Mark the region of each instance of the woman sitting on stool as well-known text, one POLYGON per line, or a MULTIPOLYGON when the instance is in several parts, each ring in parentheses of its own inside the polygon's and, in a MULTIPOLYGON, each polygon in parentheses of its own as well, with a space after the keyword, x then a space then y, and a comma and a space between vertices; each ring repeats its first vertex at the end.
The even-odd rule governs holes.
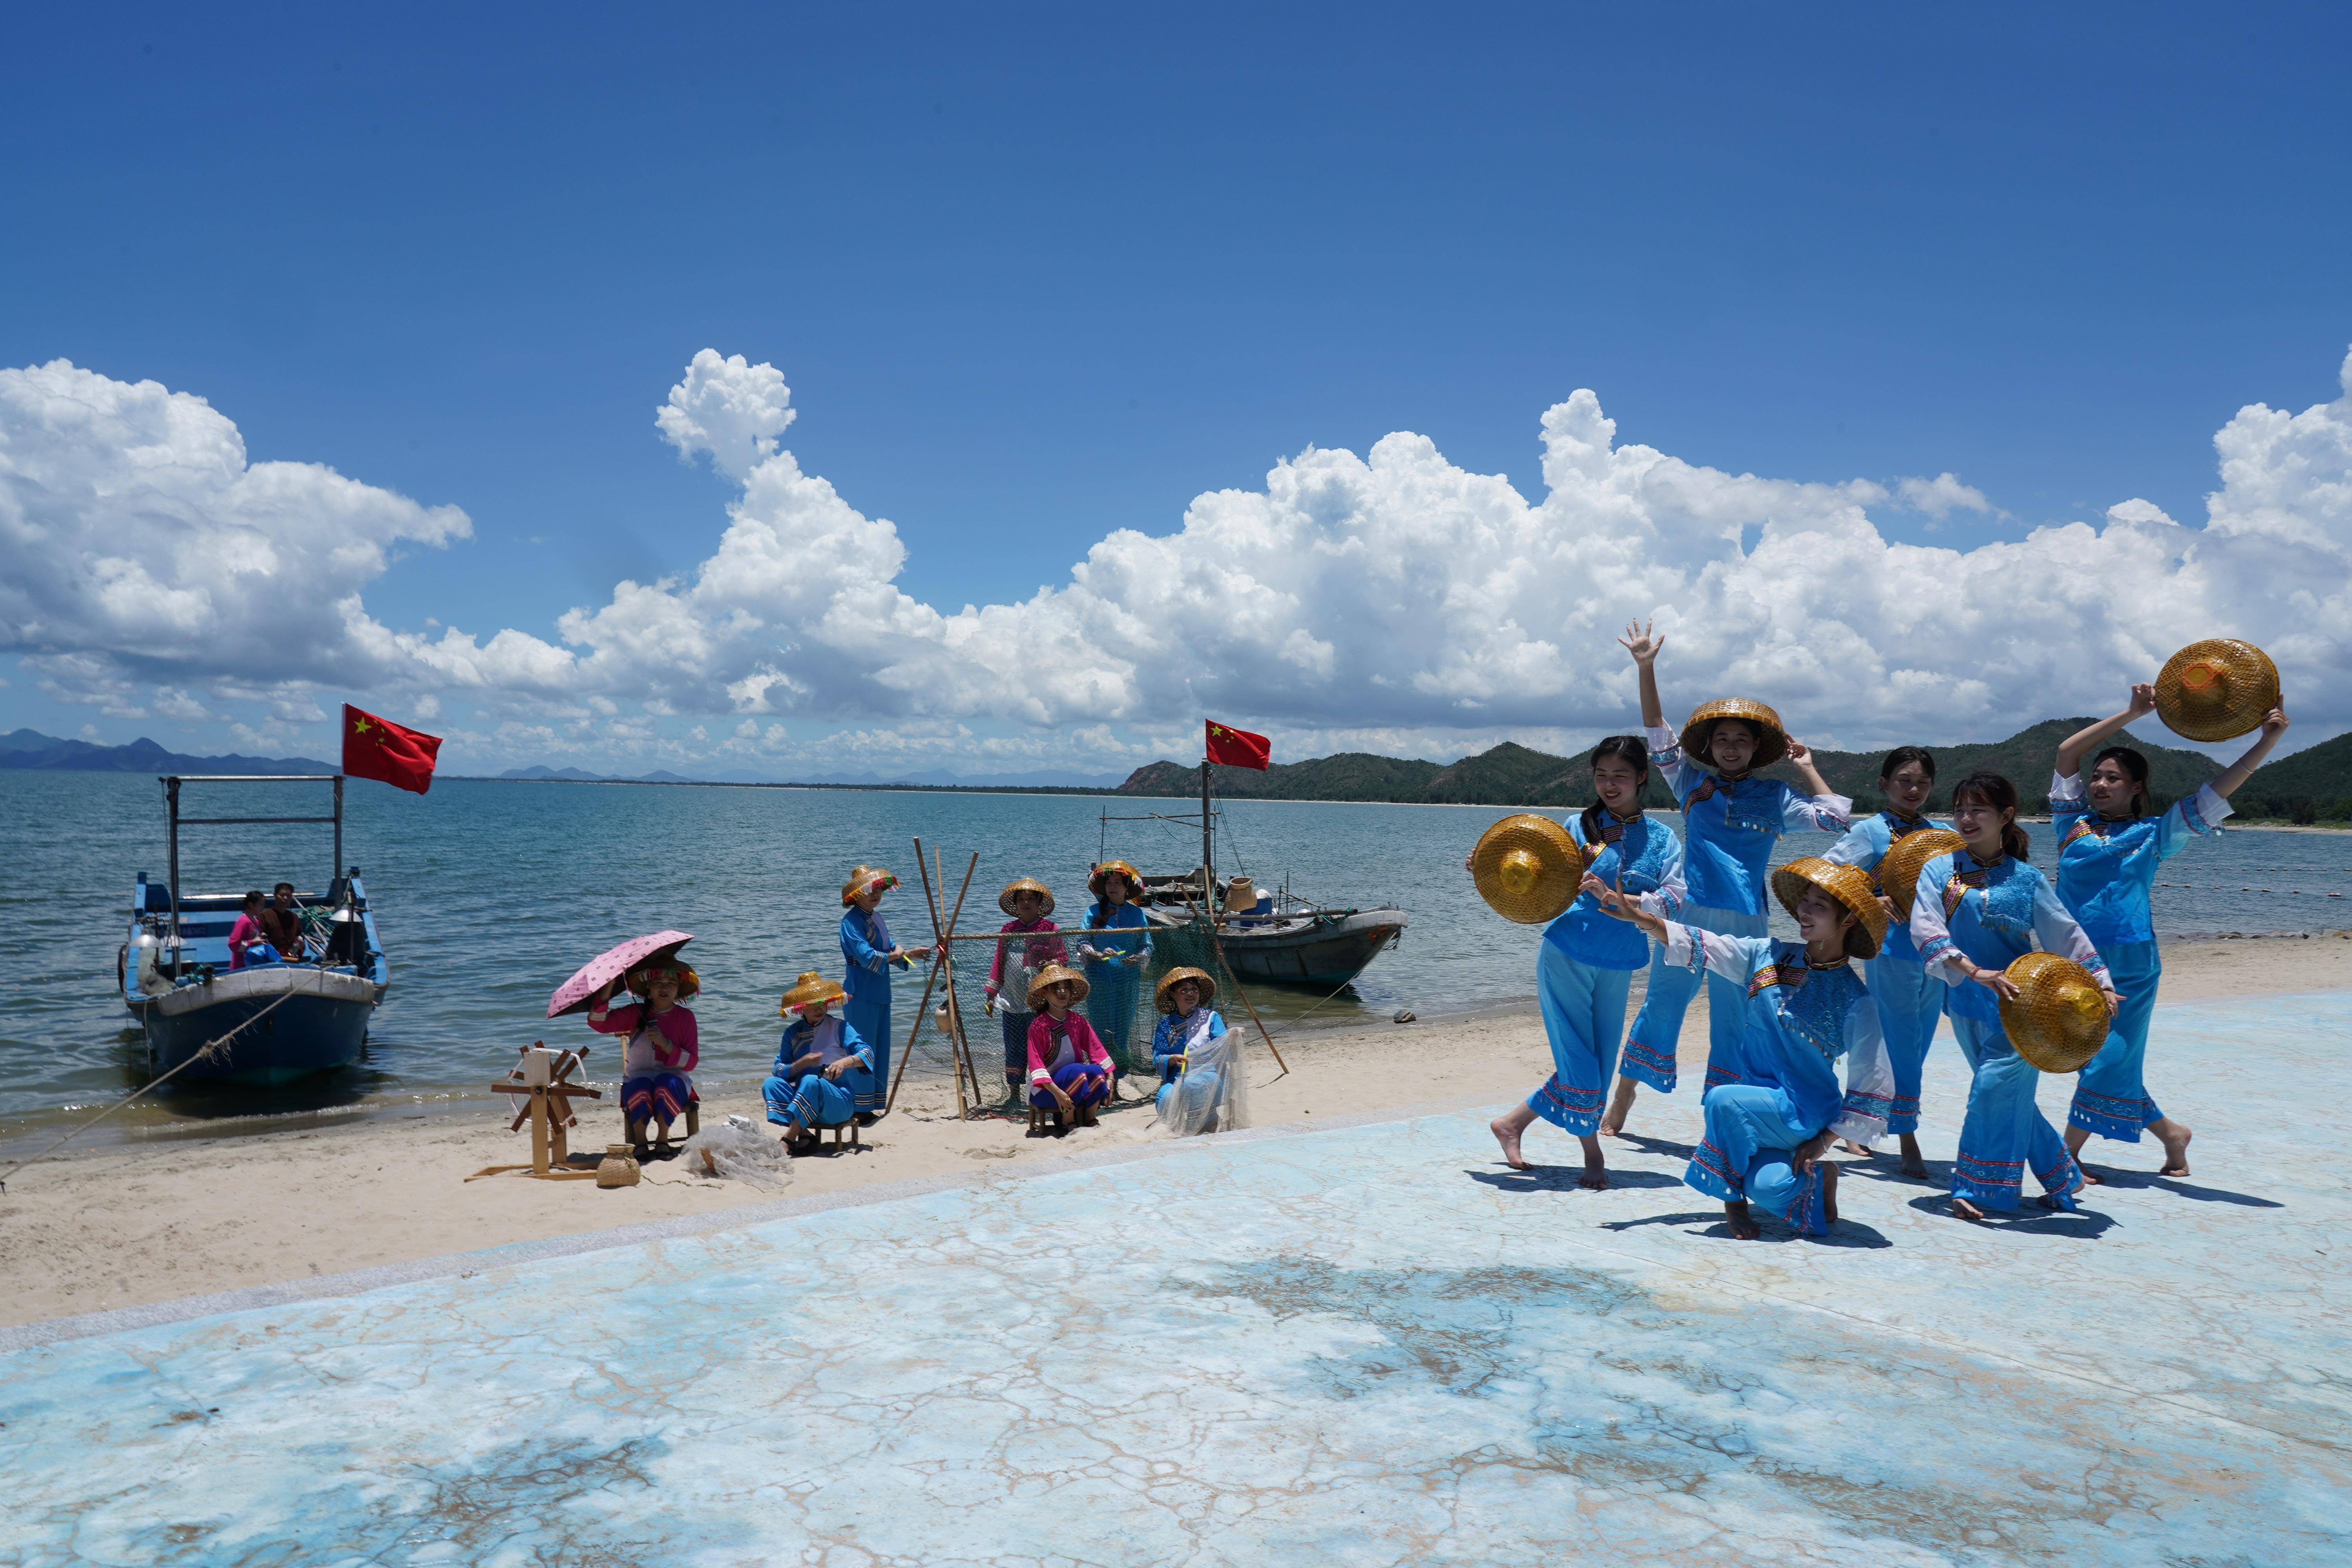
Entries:
POLYGON ((839 1126, 855 1119, 858 1107, 879 1093, 872 1050, 845 1019, 830 1015, 830 1005, 845 998, 844 988, 815 972, 801 973, 796 984, 783 994, 779 1012, 799 1017, 784 1028, 772 1072, 761 1087, 769 1121, 785 1129, 783 1142, 794 1155, 814 1150, 818 1129, 839 1126))

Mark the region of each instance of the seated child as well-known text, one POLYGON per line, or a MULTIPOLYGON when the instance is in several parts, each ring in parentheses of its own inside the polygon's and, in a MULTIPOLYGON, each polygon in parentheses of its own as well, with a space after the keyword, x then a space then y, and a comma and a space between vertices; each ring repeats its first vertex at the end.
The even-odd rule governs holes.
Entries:
POLYGON ((641 1129, 648 1120, 658 1122, 660 1142, 667 1147, 670 1125, 697 1097, 689 1075, 698 1062, 698 1031, 695 1014, 680 1004, 683 998, 698 994, 698 978, 691 968, 675 962, 640 967, 625 976, 625 985, 643 1002, 606 1011, 615 984, 609 981, 593 994, 587 1022, 597 1032, 625 1037, 621 1068, 621 1101, 632 1142, 643 1142, 641 1129))
POLYGON ((1158 1121, 1168 1132, 1181 1137, 1228 1130, 1246 1124, 1245 1079, 1224 1022, 1206 1003, 1215 995, 1215 981, 1197 968, 1181 967, 1168 972, 1155 989, 1155 1000, 1161 1014, 1151 1045, 1153 1064, 1163 1083, 1156 1097, 1158 1121))
POLYGON ((1059 963, 1049 963, 1033 980, 1027 999, 1034 1013, 1026 1047, 1032 1107, 1054 1110, 1056 1130, 1066 1131, 1071 1119, 1085 1126, 1096 1125, 1094 1109, 1109 1092, 1111 1066, 1108 1054, 1087 1019, 1070 1010, 1087 994, 1088 984, 1081 975, 1059 963))
POLYGON ((277 962, 278 954, 268 942, 261 919, 266 900, 258 889, 247 892, 241 901, 240 912, 230 931, 227 942, 231 957, 230 968, 235 971, 263 962, 277 962))
POLYGON ((873 1050, 844 1017, 831 1016, 831 1005, 846 998, 844 989, 815 972, 803 973, 782 999, 780 1014, 799 1016, 784 1028, 771 1075, 761 1084, 768 1121, 785 1129, 783 1142, 795 1154, 814 1149, 817 1129, 842 1125, 855 1119, 859 1104, 876 1094, 873 1050))
POLYGON ((1055 907, 1052 892, 1034 879, 1022 878, 1009 883, 1000 895, 1000 908, 1012 917, 1003 926, 983 993, 992 1004, 1000 1002, 1004 1074, 1009 1091, 1016 1091, 1026 1077, 1027 1035, 1034 1016, 1025 1002, 1034 975, 1048 963, 1066 963, 1067 954, 1061 937, 1038 934, 1055 932, 1058 929, 1050 917, 1055 907), (1026 940, 1013 940, 1026 932, 1026 940))

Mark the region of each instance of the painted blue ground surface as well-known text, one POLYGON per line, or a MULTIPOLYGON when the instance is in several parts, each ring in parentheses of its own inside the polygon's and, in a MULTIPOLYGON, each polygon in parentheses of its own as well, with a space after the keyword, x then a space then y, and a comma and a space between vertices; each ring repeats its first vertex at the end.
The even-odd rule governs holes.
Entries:
MULTIPOLYGON (((0 1358, 0 1506, 10 1561, 44 1563, 2316 1563, 2352 1561, 2352 1373, 2340 1237, 2352 1213, 2336 1138, 2294 1110, 2330 1099, 2352 1040, 2352 1002, 2308 997, 2163 1010, 2152 1052, 2158 1098, 2200 1130, 2189 1180, 2127 1173, 2075 1215, 1970 1227, 1937 1214, 1934 1187, 1850 1164, 1842 1234, 1821 1241, 1724 1239, 1716 1208, 1674 1181, 1696 1100, 1646 1099, 1611 1193, 1578 1192, 1570 1167, 1507 1173, 1475 1117, 1195 1146, 1166 1157, 786 1221, 456 1278, 49 1345, 0 1358)), ((1963 1088, 1948 1035, 1929 1060, 1927 1151, 1948 1156, 1963 1088)), ((2158 1151, 2095 1144, 2134 1172, 2153 1172, 2158 1151)), ((1575 1145, 1538 1126, 1530 1156, 1570 1161, 1575 1145)))

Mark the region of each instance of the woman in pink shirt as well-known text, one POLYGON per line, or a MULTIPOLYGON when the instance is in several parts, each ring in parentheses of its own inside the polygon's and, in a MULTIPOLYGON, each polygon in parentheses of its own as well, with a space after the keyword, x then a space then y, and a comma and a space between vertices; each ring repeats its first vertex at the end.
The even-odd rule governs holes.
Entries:
POLYGON ((1020 878, 1008 884, 1000 895, 1000 908, 1012 917, 1001 929, 1002 934, 983 992, 992 1005, 1000 1006, 1005 1078, 1011 1093, 1024 1080, 1028 1032, 1035 1016, 1026 1002, 1033 979, 1046 964, 1066 963, 1067 954, 1062 939, 1053 934, 1058 929, 1050 917, 1055 907, 1052 892, 1034 879, 1020 878))
POLYGON ((1087 994, 1085 977, 1059 963, 1048 963, 1033 980, 1027 999, 1036 1014, 1029 1029, 1026 1053, 1033 1108, 1054 1110, 1056 1131, 1066 1131, 1072 1119, 1084 1127, 1096 1125, 1094 1107, 1108 1095, 1111 1073, 1110 1057, 1087 1019, 1070 1010, 1087 994))
POLYGON ((592 995, 588 1024, 599 1033, 624 1036, 621 1100, 632 1142, 644 1142, 641 1128, 647 1120, 658 1121, 660 1142, 667 1147, 670 1125, 697 1097, 689 1075, 698 1063, 698 1029, 694 1013, 679 1004, 683 997, 698 994, 698 976, 683 963, 641 967, 626 975, 625 984, 644 1002, 606 1011, 614 984, 609 981, 592 995))
POLYGON ((275 948, 270 946, 259 918, 265 902, 264 895, 257 889, 244 896, 241 910, 227 938, 232 971, 247 967, 249 952, 253 962, 273 961, 278 956, 275 948))

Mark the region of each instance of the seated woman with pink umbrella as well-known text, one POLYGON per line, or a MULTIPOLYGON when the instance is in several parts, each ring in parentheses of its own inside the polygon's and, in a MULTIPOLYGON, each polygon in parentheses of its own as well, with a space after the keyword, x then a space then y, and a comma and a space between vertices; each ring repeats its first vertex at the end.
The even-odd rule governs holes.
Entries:
POLYGON ((694 1012, 680 1004, 699 992, 698 977, 677 955, 691 933, 667 930, 623 942, 583 966, 550 997, 549 1018, 586 1009, 589 1026, 600 1033, 622 1037, 621 1100, 631 1142, 644 1143, 643 1130, 647 1122, 658 1123, 660 1146, 667 1150, 670 1126, 697 1098, 690 1074, 698 1063, 698 1029, 694 1012), (641 1000, 617 1008, 607 1008, 612 994, 622 983, 641 1000))

